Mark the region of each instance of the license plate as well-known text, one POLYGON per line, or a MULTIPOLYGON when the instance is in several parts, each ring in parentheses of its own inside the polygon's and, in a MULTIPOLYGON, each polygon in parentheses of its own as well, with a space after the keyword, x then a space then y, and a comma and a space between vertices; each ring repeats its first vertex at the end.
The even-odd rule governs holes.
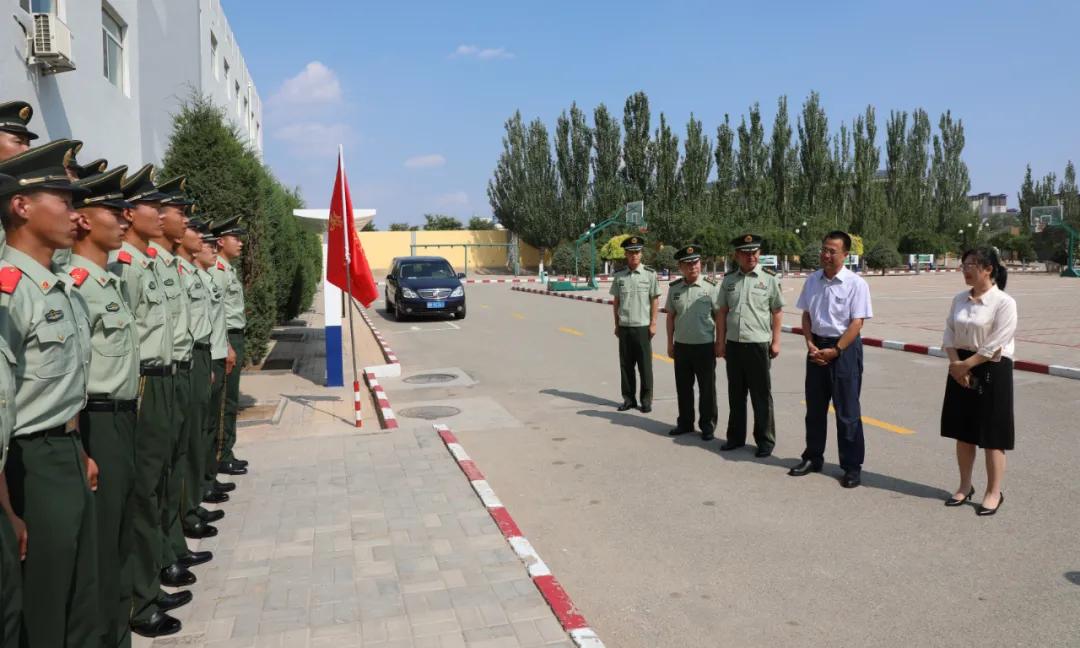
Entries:
POLYGON ((427 304, 427 308, 431 309, 435 309, 444 308, 446 304, 444 301, 428 301, 427 304))

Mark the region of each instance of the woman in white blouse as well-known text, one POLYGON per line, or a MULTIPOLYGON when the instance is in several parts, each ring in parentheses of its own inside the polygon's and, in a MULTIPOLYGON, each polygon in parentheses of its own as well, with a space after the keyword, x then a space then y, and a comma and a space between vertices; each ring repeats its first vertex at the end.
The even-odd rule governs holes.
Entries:
POLYGON ((949 358, 949 373, 941 418, 941 435, 956 440, 956 452, 961 484, 952 497, 945 501, 945 506, 960 506, 969 502, 974 495, 972 475, 978 447, 984 449, 988 484, 976 513, 982 517, 995 514, 1005 499, 1001 487, 1006 465, 1005 451, 1014 449, 1013 387, 1012 383, 1014 343, 1017 316, 1016 301, 1004 292, 1007 274, 995 248, 981 247, 965 252, 962 258, 962 270, 966 284, 971 288, 954 297, 947 320, 942 345, 949 358))

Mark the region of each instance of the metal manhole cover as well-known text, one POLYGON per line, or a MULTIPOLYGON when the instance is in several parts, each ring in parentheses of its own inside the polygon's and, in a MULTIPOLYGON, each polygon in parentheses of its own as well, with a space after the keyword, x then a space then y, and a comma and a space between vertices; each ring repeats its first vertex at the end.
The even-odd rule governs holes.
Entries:
POLYGON ((455 416, 462 412, 458 408, 447 406, 420 406, 403 409, 398 412, 400 416, 408 418, 416 418, 428 420, 433 420, 455 416))
POLYGON ((262 365, 261 370, 265 371, 286 370, 292 370, 295 360, 294 358, 272 358, 265 361, 262 365))
POLYGON ((426 374, 420 374, 408 377, 403 379, 403 382, 414 384, 427 384, 447 382, 454 380, 458 377, 454 374, 438 373, 430 373, 426 374))

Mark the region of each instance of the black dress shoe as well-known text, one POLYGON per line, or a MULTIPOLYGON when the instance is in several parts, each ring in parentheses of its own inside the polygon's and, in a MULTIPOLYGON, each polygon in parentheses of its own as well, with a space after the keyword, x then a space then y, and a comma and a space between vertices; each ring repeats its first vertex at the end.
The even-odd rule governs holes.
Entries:
POLYGON ((220 510, 208 510, 202 507, 198 507, 196 510, 196 516, 204 522, 211 523, 221 520, 225 515, 224 511, 220 510))
POLYGON ((204 493, 202 500, 203 503, 220 504, 229 501, 229 495, 211 490, 211 491, 204 493))
POLYGON ((194 599, 191 591, 183 590, 171 594, 169 594, 160 591, 154 602, 163 613, 183 606, 189 603, 194 599))
POLYGON ((218 474, 237 475, 242 475, 247 474, 247 470, 245 467, 241 466, 235 462, 220 462, 218 468, 218 474))
POLYGON ((677 427, 669 430, 668 435, 671 436, 677 436, 685 434, 690 432, 690 430, 677 427))
POLYGON ((948 507, 957 507, 969 502, 975 493, 974 487, 971 487, 970 491, 965 497, 959 498, 950 497, 945 500, 944 505, 948 507))
POLYGON ((808 459, 803 459, 795 466, 788 471, 788 476, 803 476, 813 472, 819 472, 823 469, 821 464, 816 464, 812 461, 808 459))
POLYGON ((728 451, 736 449, 743 447, 746 443, 735 443, 730 441, 726 441, 720 448, 721 451, 728 451))
POLYGON ((184 587, 192 585, 197 581, 196 576, 186 568, 178 563, 175 563, 163 569, 160 574, 162 584, 171 587, 184 587))
POLYGON ((765 449, 759 447, 755 453, 755 457, 759 458, 763 458, 768 457, 772 455, 773 451, 772 449, 765 449))
POLYGON ((617 411, 622 412, 632 409, 636 408, 636 404, 632 402, 623 402, 617 409, 617 411))
POLYGON ((183 532, 185 537, 192 539, 203 539, 216 536, 218 532, 217 528, 207 523, 200 521, 194 525, 184 528, 183 532))
POLYGON ((188 568, 208 562, 213 559, 213 554, 209 551, 189 551, 189 552, 178 557, 178 563, 184 567, 188 568))
POLYGON ((651 404, 642 404, 639 409, 643 413, 650 413, 652 410, 651 404))
POLYGON ((214 481, 210 487, 215 491, 221 493, 226 493, 234 491, 236 488, 236 484, 232 482, 224 482, 214 481))
POLYGON ((1004 493, 1002 492, 1000 496, 999 502, 997 506, 992 509, 984 507, 980 504, 977 508, 976 513, 979 516, 990 516, 995 515, 1000 508, 1004 501, 1004 493))
POLYGON ((840 481, 842 487, 850 489, 861 485, 861 472, 846 471, 840 481))
POLYGON ((156 610, 151 616, 144 621, 140 622, 132 621, 130 625, 132 631, 141 636, 154 638, 174 634, 180 631, 182 625, 179 620, 164 613, 156 610))
POLYGON ((715 437, 712 431, 702 432, 701 437, 702 441, 712 441, 715 437))
POLYGON ((237 466, 245 468, 249 466, 249 461, 234 457, 232 463, 236 464, 237 466))

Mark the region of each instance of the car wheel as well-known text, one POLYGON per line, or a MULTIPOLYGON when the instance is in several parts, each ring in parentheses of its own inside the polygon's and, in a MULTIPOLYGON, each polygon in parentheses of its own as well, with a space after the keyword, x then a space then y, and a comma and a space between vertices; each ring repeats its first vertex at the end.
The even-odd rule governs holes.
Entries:
POLYGON ((394 311, 395 319, 399 321, 404 321, 405 317, 405 313, 401 307, 400 303, 395 303, 394 307, 394 311))
POLYGON ((466 315, 466 311, 464 309, 463 311, 454 313, 453 315, 454 319, 458 320, 462 320, 465 319, 466 315))
POLYGON ((392 314, 392 308, 391 303, 388 296, 388 291, 384 290, 384 312, 388 314, 392 314))

